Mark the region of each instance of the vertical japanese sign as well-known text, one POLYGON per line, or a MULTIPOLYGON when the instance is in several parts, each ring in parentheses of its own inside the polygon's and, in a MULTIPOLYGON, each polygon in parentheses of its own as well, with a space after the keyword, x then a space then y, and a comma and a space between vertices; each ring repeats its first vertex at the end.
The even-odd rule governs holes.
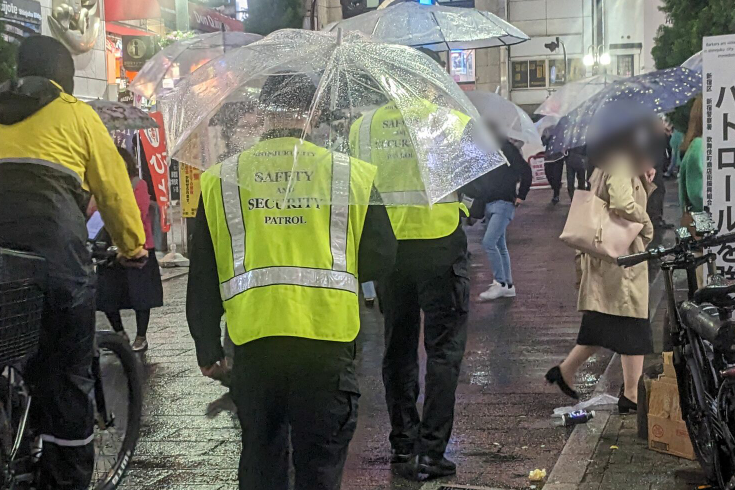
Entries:
MULTIPOLYGON (((709 207, 720 233, 728 233, 735 230, 735 154, 735 34, 726 36, 704 37, 703 44, 703 121, 704 196, 705 206, 709 207)), ((735 279, 735 248, 731 245, 724 245, 713 251, 717 253, 717 270, 728 279, 735 279)))
POLYGON ((182 217, 187 218, 195 218, 201 191, 200 183, 201 171, 195 167, 181 163, 180 166, 180 171, 183 189, 181 202, 182 208, 182 217))
POLYGON ((170 231, 170 225, 167 214, 170 203, 169 190, 168 156, 165 137, 163 118, 161 112, 154 112, 149 115, 158 123, 159 127, 140 131, 142 145, 146 157, 155 191, 156 197, 161 213, 161 228, 164 233, 170 231))

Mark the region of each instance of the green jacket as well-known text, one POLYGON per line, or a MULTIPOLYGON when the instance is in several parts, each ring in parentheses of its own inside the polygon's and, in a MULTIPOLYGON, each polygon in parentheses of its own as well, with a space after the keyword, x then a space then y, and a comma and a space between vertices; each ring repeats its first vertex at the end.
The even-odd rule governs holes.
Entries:
POLYGON ((679 198, 682 209, 682 212, 686 212, 689 206, 693 212, 701 212, 704 210, 703 197, 703 162, 702 139, 698 137, 692 141, 682 161, 678 178, 679 180, 679 198))

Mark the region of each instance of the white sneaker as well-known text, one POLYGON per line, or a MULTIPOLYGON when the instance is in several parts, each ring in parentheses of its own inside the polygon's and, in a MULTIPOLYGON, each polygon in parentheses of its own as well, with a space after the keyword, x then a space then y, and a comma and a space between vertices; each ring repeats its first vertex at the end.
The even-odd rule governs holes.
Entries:
POLYGON ((483 292, 478 296, 481 301, 494 299, 498 296, 491 296, 495 294, 495 291, 504 287, 501 284, 494 280, 490 285, 486 291, 483 292))
POLYGON ((509 288, 498 284, 498 286, 496 287, 491 286, 488 290, 480 294, 480 300, 484 301, 488 301, 497 299, 502 298, 511 298, 516 296, 516 291, 514 286, 509 288))

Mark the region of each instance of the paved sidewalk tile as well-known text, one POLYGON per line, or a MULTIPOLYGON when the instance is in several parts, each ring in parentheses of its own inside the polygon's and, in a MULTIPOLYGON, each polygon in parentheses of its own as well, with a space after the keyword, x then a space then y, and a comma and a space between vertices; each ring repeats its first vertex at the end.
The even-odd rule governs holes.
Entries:
POLYGON ((636 420, 635 415, 624 416, 612 414, 607 424, 579 489, 613 490, 624 489, 677 490, 691 490, 704 483, 704 478, 696 462, 651 451, 647 446, 647 441, 637 438, 636 420))

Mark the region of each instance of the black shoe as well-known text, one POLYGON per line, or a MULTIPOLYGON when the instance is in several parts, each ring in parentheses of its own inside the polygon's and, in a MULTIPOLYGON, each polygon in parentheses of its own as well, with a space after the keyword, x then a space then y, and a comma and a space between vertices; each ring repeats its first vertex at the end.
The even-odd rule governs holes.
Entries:
POLYGON ((456 464, 444 457, 440 458, 434 458, 426 455, 419 457, 418 466, 419 473, 425 474, 432 478, 450 476, 456 474, 456 464))
POLYGON ((554 195, 551 201, 552 206, 553 205, 557 205, 560 201, 560 196, 558 195, 554 195))
POLYGON ((392 472, 400 477, 411 480, 418 480, 418 465, 417 456, 414 454, 397 452, 393 449, 391 456, 390 463, 392 472))
POLYGON ((390 464, 404 464, 410 462, 415 455, 409 452, 401 452, 394 449, 391 453, 390 464))
POLYGON ((564 394, 578 401, 580 397, 578 393, 567 385, 567 384, 564 380, 559 366, 555 366, 546 373, 545 378, 549 384, 556 384, 561 390, 564 394))
POLYGON ((618 409, 620 414, 627 414, 632 411, 637 412, 637 403, 631 401, 624 395, 620 395, 618 402, 618 409))

